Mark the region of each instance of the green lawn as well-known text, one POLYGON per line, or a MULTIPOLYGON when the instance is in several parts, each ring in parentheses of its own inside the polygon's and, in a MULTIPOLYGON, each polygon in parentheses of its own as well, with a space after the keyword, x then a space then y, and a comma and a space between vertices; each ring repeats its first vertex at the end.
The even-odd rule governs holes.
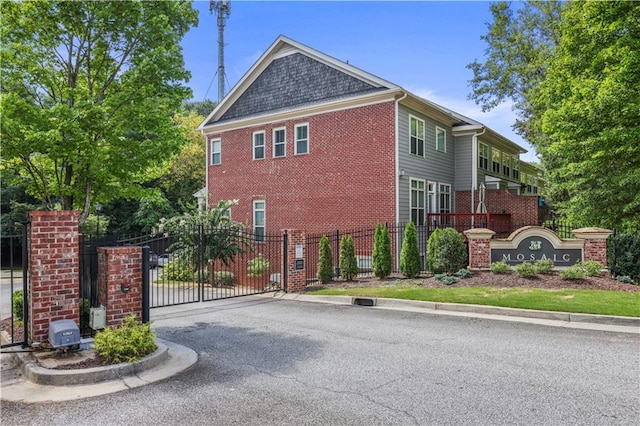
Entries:
POLYGON ((400 286, 398 287, 383 287, 336 289, 326 289, 308 292, 312 295, 343 295, 403 299, 435 302, 486 305, 526 309, 621 316, 640 317, 640 293, 596 290, 550 290, 523 288, 500 289, 488 287, 468 287, 437 289, 400 286))

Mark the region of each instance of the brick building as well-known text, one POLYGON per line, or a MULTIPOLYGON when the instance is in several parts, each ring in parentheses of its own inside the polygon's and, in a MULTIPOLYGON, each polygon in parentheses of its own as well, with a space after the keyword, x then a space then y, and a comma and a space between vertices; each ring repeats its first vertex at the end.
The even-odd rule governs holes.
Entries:
POLYGON ((521 221, 537 221, 537 190, 540 184, 536 169, 520 160, 519 156, 526 150, 478 122, 419 97, 396 85, 280 35, 199 127, 207 141, 207 200, 210 207, 222 199, 238 199, 238 205, 232 209, 232 219, 252 227, 257 232, 278 232, 286 228, 296 228, 311 232, 371 226, 378 221, 396 223, 412 220, 419 225, 425 224, 429 214, 468 213, 476 210, 481 182, 486 186, 487 212, 519 214, 521 221))

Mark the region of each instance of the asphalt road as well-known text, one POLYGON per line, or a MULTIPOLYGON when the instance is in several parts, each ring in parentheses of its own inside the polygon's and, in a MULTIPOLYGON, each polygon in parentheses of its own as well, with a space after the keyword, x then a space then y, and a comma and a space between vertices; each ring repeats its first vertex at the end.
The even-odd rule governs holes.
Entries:
POLYGON ((219 302, 206 314, 187 304, 184 311, 153 321, 158 336, 195 349, 200 359, 192 369, 165 381, 114 394, 77 401, 28 405, 2 402, 2 424, 162 425, 167 424, 276 425, 409 425, 414 424, 467 425, 525 424, 529 425, 640 424, 640 335, 560 328, 528 324, 295 301, 247 297, 219 302))

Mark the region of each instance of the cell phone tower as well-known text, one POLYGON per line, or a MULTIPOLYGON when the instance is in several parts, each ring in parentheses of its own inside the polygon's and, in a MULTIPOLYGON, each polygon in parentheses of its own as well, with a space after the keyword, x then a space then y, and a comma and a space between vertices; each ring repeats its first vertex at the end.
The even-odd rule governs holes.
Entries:
POLYGON ((214 1, 216 0, 210 0, 210 11, 211 13, 215 12, 217 16, 218 36, 218 72, 217 70, 218 78, 218 104, 222 100, 225 94, 225 76, 224 59, 224 29, 226 20, 230 14, 230 1, 222 0, 214 1))

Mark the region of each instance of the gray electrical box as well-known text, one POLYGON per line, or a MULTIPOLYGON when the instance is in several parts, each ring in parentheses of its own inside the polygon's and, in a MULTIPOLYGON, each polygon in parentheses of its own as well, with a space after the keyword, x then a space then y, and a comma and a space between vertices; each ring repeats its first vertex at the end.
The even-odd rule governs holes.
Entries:
POLYGON ((90 311, 89 326, 94 330, 104 329, 106 326, 106 310, 105 306, 101 306, 96 308, 91 308, 90 311))
POLYGON ((49 332, 48 336, 50 345, 55 348, 72 346, 80 344, 80 332, 78 327, 74 320, 64 319, 66 320, 59 320, 51 322, 49 328, 49 332))

